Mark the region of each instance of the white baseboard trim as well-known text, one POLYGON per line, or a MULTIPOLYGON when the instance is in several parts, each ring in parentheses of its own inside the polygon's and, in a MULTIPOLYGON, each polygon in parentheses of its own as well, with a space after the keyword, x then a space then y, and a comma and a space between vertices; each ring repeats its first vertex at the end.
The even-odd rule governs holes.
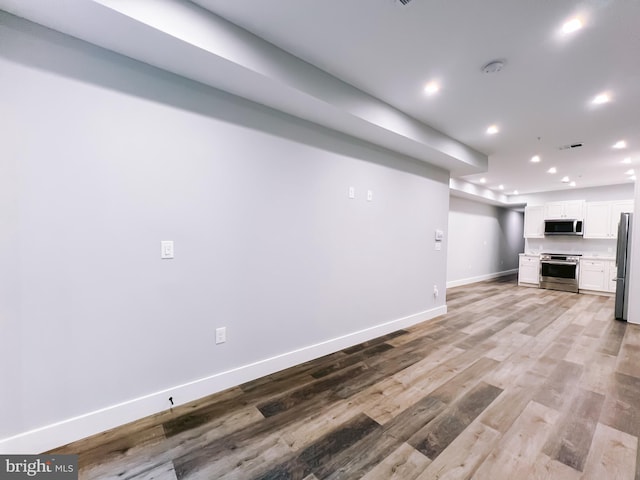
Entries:
POLYGON ((510 275, 518 272, 518 268, 504 271, 481 275, 479 276, 456 280, 446 282, 446 287, 449 288, 465 285, 482 281, 498 278, 504 276, 510 275))
POLYGON ((55 448, 165 410, 169 408, 168 397, 173 397, 176 405, 184 404, 264 376, 346 348, 357 344, 436 317, 447 313, 447 306, 443 305, 426 311, 380 324, 375 326, 259 361, 193 381, 156 392, 42 427, 0 440, 0 454, 32 454, 47 451, 55 448))

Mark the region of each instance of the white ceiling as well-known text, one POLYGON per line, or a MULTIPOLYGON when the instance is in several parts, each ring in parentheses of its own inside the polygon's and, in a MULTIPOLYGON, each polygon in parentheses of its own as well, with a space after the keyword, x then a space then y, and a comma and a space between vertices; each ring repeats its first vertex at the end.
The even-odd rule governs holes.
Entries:
POLYGON ((633 167, 620 162, 629 156, 640 171, 640 2, 628 0, 554 1, 472 0, 414 0, 405 7, 394 0, 233 0, 196 0, 198 4, 454 138, 489 156, 489 172, 463 177, 473 183, 486 176, 488 187, 504 184, 506 194, 516 189, 521 193, 571 188, 559 181, 565 175, 582 187, 628 182, 625 172, 633 167), (577 14, 584 20, 584 28, 565 37, 559 33, 564 22, 577 14), (505 61, 505 68, 497 74, 484 74, 481 67, 496 58, 505 61), (434 78, 443 86, 438 94, 426 97, 422 90, 423 85, 434 78), (612 102, 597 107, 589 103, 595 94, 611 91, 612 102), (618 139, 625 139, 629 147, 622 152, 610 148, 618 139), (486 135, 485 129, 494 122, 502 130, 495 136, 486 135), (582 148, 560 151, 560 146, 583 142, 582 148), (537 165, 528 161, 536 153, 543 160, 537 165), (552 165, 559 170, 554 176, 545 172, 552 165))
POLYGON ((191 3, 185 0, 56 0, 0 0, 0 8, 22 17, 148 63, 342 131, 450 169, 464 180, 475 183, 485 176, 489 188, 505 185, 504 195, 517 189, 521 194, 570 188, 559 180, 567 175, 580 187, 629 183, 627 170, 640 165, 640 0, 549 1, 479 0, 413 0, 406 7, 394 0, 198 0, 191 3), (584 28, 567 37, 559 34, 562 23, 577 14, 584 20, 584 28), (495 58, 505 62, 502 72, 485 75, 481 67, 495 58), (603 91, 611 92, 612 102, 597 106, 590 104, 591 98, 603 91), (437 79, 442 89, 432 97, 423 94, 423 84, 437 79), (627 150, 616 151, 610 147, 621 138, 628 142, 627 150), (497 124, 501 131, 492 137, 484 132, 490 124, 497 124), (560 146, 581 142, 584 147, 559 151, 560 146), (537 165, 528 161, 536 153, 543 160, 537 165), (545 172, 550 166, 558 167, 555 176, 545 172), (273 44, 266 45, 246 30, 273 44), (300 59, 285 55, 274 45, 300 59), (620 163, 629 156, 632 165, 620 163), (219 17, 243 28, 234 28, 219 17), (209 9, 213 16, 193 4, 209 9))

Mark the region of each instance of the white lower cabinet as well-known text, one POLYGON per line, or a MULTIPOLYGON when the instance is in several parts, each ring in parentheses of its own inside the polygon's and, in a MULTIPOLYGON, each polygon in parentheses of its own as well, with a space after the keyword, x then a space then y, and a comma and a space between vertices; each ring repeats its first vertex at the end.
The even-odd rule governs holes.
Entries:
POLYGON ((540 261, 538 255, 520 255, 519 262, 518 284, 532 285, 539 286, 539 269, 540 261))
POLYGON ((617 271, 614 260, 607 259, 603 260, 582 259, 580 262, 579 281, 579 286, 580 290, 588 290, 592 291, 613 293, 616 289, 616 283, 614 279, 616 275, 617 271))
POLYGON ((601 260, 580 260, 579 283, 579 288, 585 290, 606 291, 605 284, 605 262, 601 260))

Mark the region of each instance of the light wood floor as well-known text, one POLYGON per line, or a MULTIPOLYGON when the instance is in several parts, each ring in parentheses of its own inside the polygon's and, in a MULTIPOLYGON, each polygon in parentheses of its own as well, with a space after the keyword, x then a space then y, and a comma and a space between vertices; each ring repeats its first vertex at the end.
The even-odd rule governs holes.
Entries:
POLYGON ((311 480, 333 479, 398 480, 429 479, 555 479, 640 480, 637 470, 640 423, 640 327, 613 320, 613 298, 518 287, 513 279, 448 289, 448 315, 246 384, 178 408, 58 449, 57 453, 79 453, 82 478, 163 479, 288 479, 311 480))

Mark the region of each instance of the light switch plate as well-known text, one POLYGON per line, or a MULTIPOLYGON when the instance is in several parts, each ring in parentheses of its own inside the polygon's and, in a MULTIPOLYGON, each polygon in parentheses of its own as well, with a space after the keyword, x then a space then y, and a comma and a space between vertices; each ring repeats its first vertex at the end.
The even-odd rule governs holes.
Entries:
POLYGON ((161 258, 164 259, 173 259, 174 257, 174 243, 173 241, 165 240, 166 241, 161 241, 161 258))
POLYGON ((215 330, 216 335, 216 344, 226 343, 226 327, 220 327, 215 330))

